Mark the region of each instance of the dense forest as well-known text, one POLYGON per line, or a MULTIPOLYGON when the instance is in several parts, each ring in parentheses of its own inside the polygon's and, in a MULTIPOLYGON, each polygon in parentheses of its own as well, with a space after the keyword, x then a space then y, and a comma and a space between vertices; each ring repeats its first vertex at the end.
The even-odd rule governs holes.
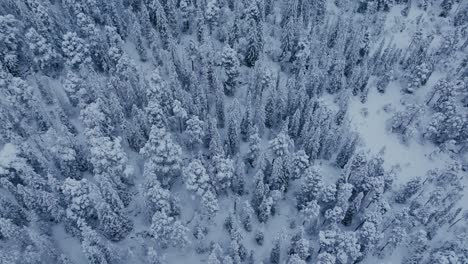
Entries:
POLYGON ((160 264, 198 263, 217 264, 355 264, 359 263, 450 264, 468 263, 468 107, 468 0, 0 0, 0 264, 114 264, 137 263, 160 264))

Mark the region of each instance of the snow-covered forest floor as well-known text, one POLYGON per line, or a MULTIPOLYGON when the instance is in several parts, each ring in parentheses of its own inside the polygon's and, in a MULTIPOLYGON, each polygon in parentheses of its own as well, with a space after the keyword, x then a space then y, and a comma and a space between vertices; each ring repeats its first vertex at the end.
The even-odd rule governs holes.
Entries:
POLYGON ((445 264, 468 263, 468 156, 468 1, 457 0, 129 0, 0 0, 0 264, 29 264, 44 263, 75 264, 165 263, 252 264, 335 264, 378 263, 445 264))

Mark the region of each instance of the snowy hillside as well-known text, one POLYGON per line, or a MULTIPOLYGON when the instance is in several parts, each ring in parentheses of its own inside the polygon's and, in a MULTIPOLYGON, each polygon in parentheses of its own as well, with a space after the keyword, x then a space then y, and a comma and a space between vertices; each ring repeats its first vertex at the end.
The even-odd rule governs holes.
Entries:
POLYGON ((468 81, 468 1, 458 0, 15 0, 0 0, 0 264, 119 264, 130 263, 167 264, 192 263, 223 264, 353 264, 362 263, 449 264, 468 263, 468 81))

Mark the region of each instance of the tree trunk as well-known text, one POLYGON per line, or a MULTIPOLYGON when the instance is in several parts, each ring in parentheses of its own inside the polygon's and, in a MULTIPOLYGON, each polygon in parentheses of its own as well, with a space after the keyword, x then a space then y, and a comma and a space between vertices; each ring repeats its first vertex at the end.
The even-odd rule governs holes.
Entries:
POLYGON ((391 228, 391 224, 392 226, 395 221, 395 220, 396 219, 392 220, 392 222, 383 229, 382 232, 383 234, 390 226, 391 228))
POLYGON ((463 219, 463 217, 459 219, 454 222, 448 227, 449 229, 455 225, 463 219))
POLYGON ((362 226, 365 222, 366 221, 362 221, 355 229, 354 231, 356 231, 360 228, 362 227, 362 226))
POLYGON ((382 252, 390 242, 387 242, 380 250, 380 252, 382 252))
POLYGON ((427 105, 425 106, 429 105, 429 104, 433 99, 437 92, 435 89, 434 91, 430 97, 426 102, 425 104, 427 105))

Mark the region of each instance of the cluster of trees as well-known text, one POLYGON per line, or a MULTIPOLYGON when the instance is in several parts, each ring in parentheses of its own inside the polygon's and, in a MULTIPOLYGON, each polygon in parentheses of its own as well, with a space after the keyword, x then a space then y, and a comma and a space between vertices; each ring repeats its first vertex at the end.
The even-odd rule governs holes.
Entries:
POLYGON ((125 0, 121 1, 37 0, 5 0, 0 2, 0 220, 0 263, 76 263, 62 248, 56 234, 60 228, 81 243, 82 256, 90 263, 164 263, 166 248, 173 247, 196 251, 209 264, 226 263, 358 263, 372 257, 384 258, 405 243, 412 245, 403 256, 405 263, 463 263, 468 261, 466 234, 468 215, 459 204, 464 190, 463 182, 464 166, 458 163, 420 175, 401 186, 394 183, 397 170, 385 170, 382 152, 372 157, 363 151, 360 136, 352 130, 349 106, 351 99, 366 103, 371 88, 385 94, 391 82, 398 81, 407 97, 415 97, 422 89, 430 90, 425 101, 408 103, 391 118, 389 128, 407 141, 417 136, 465 154, 468 135, 468 87, 466 65, 468 5, 456 0, 421 0, 414 4, 410 1, 362 0, 307 1, 299 0, 125 0), (413 21, 417 28, 407 49, 402 50, 382 31, 391 8, 400 9, 404 18, 412 8, 437 12, 435 19, 451 29, 443 37, 425 32, 421 16, 413 21), (289 208, 294 214, 285 232, 273 238, 264 232, 267 226, 289 208), (258 247, 269 247, 269 256, 259 256, 248 239, 256 241, 258 247), (460 235, 449 239, 439 233, 452 231, 460 235), (431 83, 435 71, 447 76, 431 83), (436 36, 442 39, 436 48, 430 48, 436 36), (323 170, 323 166, 333 167, 333 173, 323 170), (328 9, 331 5, 337 10, 335 15, 328 9), (219 239, 218 231, 228 239, 219 239))

